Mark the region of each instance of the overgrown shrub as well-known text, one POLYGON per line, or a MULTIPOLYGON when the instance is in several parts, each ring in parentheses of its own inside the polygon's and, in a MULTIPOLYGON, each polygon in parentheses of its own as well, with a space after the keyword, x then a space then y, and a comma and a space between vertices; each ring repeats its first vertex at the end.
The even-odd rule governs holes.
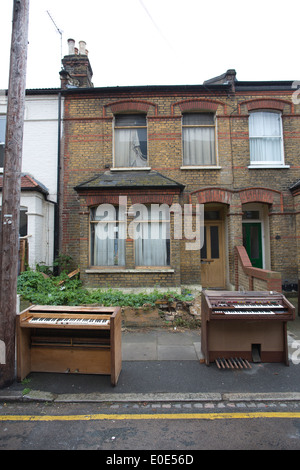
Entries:
POLYGON ((148 294, 144 293, 133 294, 131 293, 124 293, 118 290, 106 289, 86 290, 79 279, 71 279, 64 273, 56 277, 47 277, 40 272, 30 270, 21 273, 18 279, 18 292, 24 300, 27 300, 34 304, 47 305, 72 305, 95 304, 106 306, 122 306, 141 307, 146 304, 154 306, 156 301, 163 299, 171 301, 175 299, 185 301, 189 301, 192 299, 190 295, 179 295, 171 291, 164 294, 154 291, 148 294), (64 280, 63 284, 59 283, 64 280))

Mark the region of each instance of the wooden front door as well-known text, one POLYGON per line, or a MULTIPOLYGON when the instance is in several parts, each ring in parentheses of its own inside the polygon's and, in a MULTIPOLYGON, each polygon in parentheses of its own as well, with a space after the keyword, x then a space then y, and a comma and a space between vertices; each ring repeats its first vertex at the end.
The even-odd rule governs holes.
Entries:
POLYGON ((224 241, 224 226, 223 221, 212 221, 210 222, 205 222, 204 231, 204 243, 201 252, 201 281, 202 287, 209 288, 207 287, 221 288, 225 288, 225 264, 224 241))

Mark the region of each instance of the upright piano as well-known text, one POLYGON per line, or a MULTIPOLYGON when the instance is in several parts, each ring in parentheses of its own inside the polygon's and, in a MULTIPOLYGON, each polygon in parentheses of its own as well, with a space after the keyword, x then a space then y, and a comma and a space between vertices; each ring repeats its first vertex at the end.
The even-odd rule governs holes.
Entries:
POLYGON ((230 364, 248 364, 252 362, 283 362, 288 365, 288 355, 287 322, 295 319, 295 307, 279 292, 259 291, 240 292, 230 291, 212 291, 206 290, 202 295, 201 320, 201 345, 206 365, 215 361, 218 367, 230 364))
POLYGON ((31 372, 49 372, 111 375, 111 385, 116 385, 122 366, 121 339, 121 307, 67 306, 53 306, 37 305, 30 307, 17 315, 16 331, 17 335, 17 378, 20 382, 31 372))

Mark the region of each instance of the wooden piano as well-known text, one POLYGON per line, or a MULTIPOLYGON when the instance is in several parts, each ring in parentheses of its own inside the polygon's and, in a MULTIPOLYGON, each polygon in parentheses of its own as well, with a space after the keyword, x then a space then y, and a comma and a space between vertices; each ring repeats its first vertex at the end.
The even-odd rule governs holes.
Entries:
POLYGON ((224 364, 239 367, 235 364, 249 364, 249 362, 283 362, 289 365, 288 356, 287 322, 295 319, 295 307, 281 294, 276 292, 254 291, 245 292, 225 291, 205 291, 202 296, 201 321, 201 348, 207 365, 215 361, 218 367, 225 368, 224 364))
POLYGON ((16 328, 17 336, 17 377, 20 382, 31 372, 49 372, 111 375, 111 385, 116 385, 122 366, 121 339, 121 307, 65 306, 37 306, 30 307, 18 315, 16 328))

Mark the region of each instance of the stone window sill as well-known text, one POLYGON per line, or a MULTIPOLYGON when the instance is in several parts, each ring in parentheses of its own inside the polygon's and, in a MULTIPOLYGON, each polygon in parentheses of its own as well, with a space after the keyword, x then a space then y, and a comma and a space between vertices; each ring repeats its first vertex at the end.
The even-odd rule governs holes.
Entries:
POLYGON ((256 165, 252 164, 248 166, 248 169, 289 169, 290 167, 290 165, 278 165, 266 164, 256 165))
POLYGON ((125 269, 117 268, 103 268, 87 269, 86 268, 85 273, 90 274, 101 274, 114 273, 118 274, 123 273, 137 274, 144 273, 174 273, 174 269, 166 267, 167 268, 161 267, 150 267, 148 268, 141 268, 131 269, 123 268, 125 269))
POLYGON ((151 167, 117 167, 115 168, 110 168, 110 171, 138 171, 147 170, 151 170, 151 167))
POLYGON ((223 168, 220 166, 214 165, 208 166, 210 165, 204 166, 198 166, 194 165, 196 166, 181 166, 180 169, 183 170, 200 170, 198 169, 205 170, 219 170, 223 168))

